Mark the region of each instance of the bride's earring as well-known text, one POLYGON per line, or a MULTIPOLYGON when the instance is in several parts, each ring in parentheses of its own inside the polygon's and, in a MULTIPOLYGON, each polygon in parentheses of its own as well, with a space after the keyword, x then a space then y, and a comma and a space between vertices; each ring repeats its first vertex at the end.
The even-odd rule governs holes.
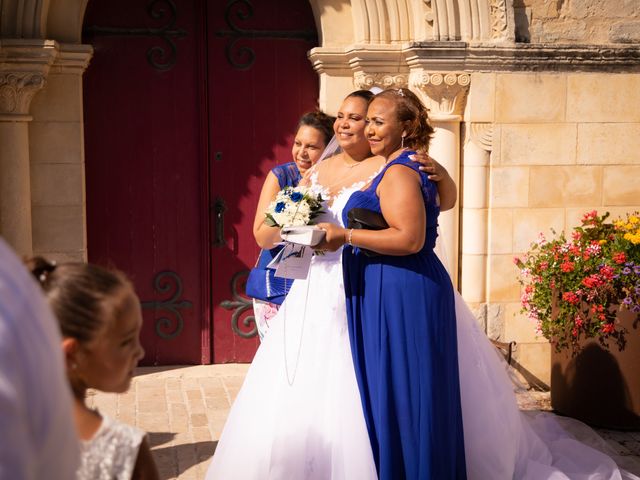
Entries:
POLYGON ((404 147, 404 141, 405 137, 406 136, 402 135, 401 140, 401 149, 405 148, 404 147))

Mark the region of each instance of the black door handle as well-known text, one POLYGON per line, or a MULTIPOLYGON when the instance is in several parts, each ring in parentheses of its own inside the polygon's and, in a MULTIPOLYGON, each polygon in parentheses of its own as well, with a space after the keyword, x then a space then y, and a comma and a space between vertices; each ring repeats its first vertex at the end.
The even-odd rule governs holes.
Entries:
POLYGON ((225 201, 220 197, 216 197, 211 208, 214 218, 212 223, 214 227, 212 246, 219 248, 224 247, 226 243, 224 236, 224 216, 227 209, 225 201))

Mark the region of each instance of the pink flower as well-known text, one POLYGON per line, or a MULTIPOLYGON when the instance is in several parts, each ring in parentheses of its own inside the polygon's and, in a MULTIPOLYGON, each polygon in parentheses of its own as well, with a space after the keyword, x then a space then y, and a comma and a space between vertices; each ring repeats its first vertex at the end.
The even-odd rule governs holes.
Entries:
POLYGON ((582 237, 582 233, 578 231, 573 231, 572 234, 572 238, 574 241, 578 241, 582 237))
POLYGON ((576 316, 574 322, 576 327, 578 328, 582 327, 584 323, 583 319, 579 316, 576 316))

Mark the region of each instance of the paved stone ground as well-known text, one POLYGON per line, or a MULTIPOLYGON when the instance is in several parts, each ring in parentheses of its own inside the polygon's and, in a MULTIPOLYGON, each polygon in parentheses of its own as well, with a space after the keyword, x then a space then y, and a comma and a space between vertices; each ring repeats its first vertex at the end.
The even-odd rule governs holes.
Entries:
MULTIPOLYGON (((104 413, 147 431, 154 456, 162 479, 198 480, 203 479, 221 432, 230 407, 238 392, 248 368, 247 364, 229 364, 225 365, 170 367, 145 367, 137 369, 130 391, 121 395, 89 392, 89 405, 104 413)), ((607 443, 620 455, 626 468, 640 475, 640 432, 624 432, 597 430, 607 443)), ((550 411, 549 392, 523 392, 517 395, 521 410, 533 411, 537 410, 550 411)))

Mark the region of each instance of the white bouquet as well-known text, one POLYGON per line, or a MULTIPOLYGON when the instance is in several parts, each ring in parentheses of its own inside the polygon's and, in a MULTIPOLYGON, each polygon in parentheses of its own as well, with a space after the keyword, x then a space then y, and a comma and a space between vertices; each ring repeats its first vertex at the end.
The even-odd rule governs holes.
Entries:
POLYGON ((278 192, 274 201, 271 202, 265 213, 266 218, 265 223, 270 226, 285 227, 310 225, 313 221, 313 219, 323 212, 323 200, 320 194, 314 192, 308 187, 299 186, 297 187, 286 187, 278 192))

